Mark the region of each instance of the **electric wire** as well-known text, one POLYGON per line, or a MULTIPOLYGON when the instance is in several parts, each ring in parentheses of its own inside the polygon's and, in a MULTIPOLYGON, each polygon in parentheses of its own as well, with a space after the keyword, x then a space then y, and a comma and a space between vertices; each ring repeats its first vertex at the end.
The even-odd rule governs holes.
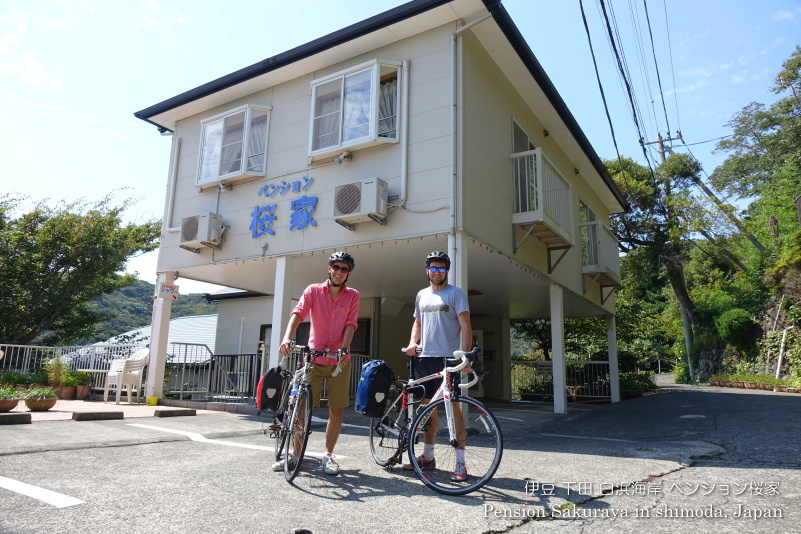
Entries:
POLYGON ((642 0, 648 26, 648 31, 650 36, 651 46, 653 56, 654 66, 656 74, 659 91, 665 116, 666 124, 668 133, 671 131, 666 107, 664 97, 659 69, 651 24, 646 0, 642 0))

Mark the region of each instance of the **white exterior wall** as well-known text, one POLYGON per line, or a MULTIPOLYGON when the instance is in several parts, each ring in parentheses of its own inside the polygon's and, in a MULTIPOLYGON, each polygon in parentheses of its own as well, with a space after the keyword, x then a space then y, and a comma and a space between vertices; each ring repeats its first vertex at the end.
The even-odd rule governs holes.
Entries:
MULTIPOLYGON (((553 139, 544 135, 545 129, 535 114, 503 75, 483 48, 469 33, 463 39, 464 72, 462 117, 464 122, 462 130, 464 167, 462 202, 464 227, 467 232, 503 253, 520 261, 578 295, 583 294, 581 236, 579 229, 579 198, 587 203, 608 228, 608 212, 582 176, 574 174, 574 166, 553 139), (518 251, 514 254, 512 237, 513 191, 512 135, 513 120, 517 121, 535 144, 542 149, 572 186, 573 226, 573 246, 549 276, 548 271, 547 247, 535 237, 529 236, 518 251)), ((597 288, 583 296, 600 306, 600 300, 597 288)), ((614 298, 609 298, 604 306, 611 314, 614 310, 614 298)))
POLYGON ((431 233, 449 229, 448 210, 432 211, 450 205, 450 101, 449 50, 452 27, 442 27, 353 59, 259 92, 179 122, 174 135, 182 139, 178 162, 175 194, 169 233, 162 239, 159 271, 172 270, 217 262, 262 256, 262 246, 268 244, 266 255, 272 256, 431 233), (400 144, 390 144, 353 151, 354 162, 339 165, 323 160, 307 165, 310 122, 310 87, 313 80, 374 59, 399 62, 410 60, 408 191, 407 209, 426 214, 398 211, 391 217, 388 225, 362 224, 356 233, 345 229, 333 220, 333 191, 336 186, 377 176, 387 182, 390 199, 400 194, 400 144), (202 120, 246 104, 272 107, 268 137, 267 178, 247 183, 235 182, 233 190, 222 192, 217 188, 195 190, 202 120), (200 255, 178 248, 180 219, 206 212, 220 213, 226 226, 222 250, 203 250, 200 255), (289 232, 291 203, 304 194, 319 198, 314 216, 318 227, 289 232), (249 227, 254 206, 276 203, 277 220, 271 225, 276 234, 253 239, 249 227), (314 180, 305 192, 290 192, 267 199, 257 193, 262 186, 300 181, 303 186, 305 176, 314 180))
POLYGON ((255 353, 258 347, 261 324, 272 324, 272 315, 273 297, 255 297, 254 298, 223 300, 219 303, 216 345, 216 354, 226 354, 255 353), (240 352, 240 337, 242 342, 240 352))

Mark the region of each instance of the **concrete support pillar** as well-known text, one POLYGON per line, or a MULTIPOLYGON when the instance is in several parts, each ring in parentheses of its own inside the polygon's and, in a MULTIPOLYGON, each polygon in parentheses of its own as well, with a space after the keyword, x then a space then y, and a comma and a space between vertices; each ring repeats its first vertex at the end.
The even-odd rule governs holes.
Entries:
POLYGON ((448 283, 462 289, 467 295, 468 287, 468 249, 466 241, 466 234, 460 231, 448 236, 448 248, 447 253, 452 262, 451 269, 448 275, 448 283))
POLYGON ((552 339, 553 379, 554 401, 554 413, 567 413, 566 377, 564 331, 564 313, 563 290, 561 286, 554 284, 550 284, 550 304, 552 339))
POLYGON ((166 298, 162 296, 161 285, 172 285, 175 280, 175 271, 169 271, 158 274, 155 290, 151 326, 150 349, 150 358, 147 371, 146 396, 162 397, 163 391, 166 360, 172 299, 171 294, 165 294, 166 298))
POLYGON ((611 402, 615 403, 620 401, 619 373, 618 364, 616 338, 616 327, 615 316, 611 315, 607 315, 606 319, 607 325, 608 357, 609 365, 611 402))
POLYGON ((511 379, 512 374, 511 353, 511 320, 507 317, 500 320, 501 327, 500 329, 501 335, 500 340, 501 344, 499 353, 496 356, 496 362, 499 362, 501 366, 499 372, 503 378, 501 398, 505 400, 511 400, 512 396, 511 379))
POLYGON ((269 368, 275 367, 279 364, 281 357, 278 350, 289 320, 290 313, 293 307, 291 300, 292 277, 294 264, 294 258, 290 256, 282 256, 277 259, 275 284, 270 345, 269 364, 269 368))

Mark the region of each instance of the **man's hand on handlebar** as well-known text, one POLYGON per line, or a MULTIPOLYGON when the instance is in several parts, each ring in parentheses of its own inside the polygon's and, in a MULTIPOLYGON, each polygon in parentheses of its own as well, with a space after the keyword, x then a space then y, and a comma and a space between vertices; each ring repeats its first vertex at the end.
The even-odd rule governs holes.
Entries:
POLYGON ((293 343, 292 341, 284 341, 280 344, 279 348, 279 352, 282 356, 287 357, 290 355, 292 349, 293 343))
POLYGON ((405 351, 408 356, 415 356, 420 353, 422 349, 421 345, 420 345, 416 343, 412 343, 405 348, 405 351))

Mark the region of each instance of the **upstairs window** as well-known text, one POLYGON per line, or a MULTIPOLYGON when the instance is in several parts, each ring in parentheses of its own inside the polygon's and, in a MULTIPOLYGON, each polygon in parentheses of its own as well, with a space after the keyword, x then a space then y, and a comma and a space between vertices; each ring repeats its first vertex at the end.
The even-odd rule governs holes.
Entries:
POLYGON ((310 156, 332 154, 343 148, 359 148, 386 142, 398 142, 398 122, 399 96, 398 85, 400 64, 374 61, 312 82, 312 125, 310 135, 310 156))
POLYGON ((270 108, 246 106, 202 121, 202 126, 199 167, 196 186, 200 187, 217 185, 224 180, 233 181, 250 176, 265 176, 267 139, 270 108))

